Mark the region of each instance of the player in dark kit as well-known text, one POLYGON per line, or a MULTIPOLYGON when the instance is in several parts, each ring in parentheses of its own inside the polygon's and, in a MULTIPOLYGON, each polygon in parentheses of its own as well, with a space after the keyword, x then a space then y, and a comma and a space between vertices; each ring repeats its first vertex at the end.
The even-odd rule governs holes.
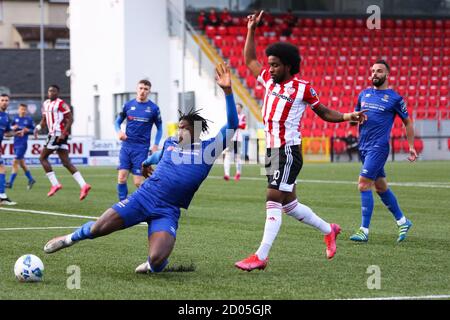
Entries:
POLYGON ((414 145, 414 131, 413 124, 408 115, 406 105, 402 97, 393 90, 388 88, 388 79, 390 68, 384 60, 379 60, 372 66, 372 79, 373 87, 361 91, 355 111, 367 110, 368 121, 359 126, 359 149, 363 166, 361 170, 358 183, 361 199, 361 207, 362 221, 360 229, 349 239, 358 242, 368 242, 369 228, 374 206, 374 201, 372 191, 373 186, 383 202, 393 215, 397 223, 399 234, 396 242, 403 241, 412 225, 411 221, 404 216, 398 204, 394 193, 388 188, 384 166, 388 158, 390 134, 395 117, 400 116, 406 128, 406 133, 409 146, 409 161, 416 161, 417 155, 414 145))
POLYGON ((221 64, 216 67, 218 85, 222 88, 226 96, 227 123, 220 131, 216 137, 206 140, 200 140, 200 134, 208 129, 207 121, 195 111, 180 116, 179 121, 178 137, 172 137, 167 139, 164 144, 163 150, 153 154, 143 163, 144 175, 152 175, 144 181, 140 188, 126 199, 115 204, 109 209, 95 222, 88 222, 71 234, 52 239, 44 247, 45 252, 52 253, 85 239, 93 239, 144 222, 148 222, 148 232, 149 252, 147 261, 136 268, 136 273, 158 272, 162 271, 168 263, 167 259, 174 248, 181 208, 187 209, 195 193, 208 175, 215 160, 229 144, 238 125, 238 118, 234 99, 231 87, 231 75, 228 67, 221 64), (152 173, 151 165, 158 163, 156 169, 152 173), (193 130, 199 123, 202 130, 193 130))

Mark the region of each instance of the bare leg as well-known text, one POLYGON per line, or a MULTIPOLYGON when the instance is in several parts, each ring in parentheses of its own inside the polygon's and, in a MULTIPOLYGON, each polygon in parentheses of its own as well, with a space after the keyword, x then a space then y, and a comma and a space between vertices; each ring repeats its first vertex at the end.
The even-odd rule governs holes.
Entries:
POLYGON ((167 263, 167 260, 171 253, 174 247, 176 239, 170 234, 164 231, 155 232, 148 238, 149 248, 149 261, 151 268, 153 272, 159 272, 163 270, 167 263))

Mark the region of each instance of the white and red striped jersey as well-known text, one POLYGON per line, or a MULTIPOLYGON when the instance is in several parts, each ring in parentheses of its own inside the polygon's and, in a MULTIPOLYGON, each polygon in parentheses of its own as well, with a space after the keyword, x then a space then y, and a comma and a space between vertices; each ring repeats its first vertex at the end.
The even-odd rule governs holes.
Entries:
POLYGON ((49 133, 49 135, 55 136, 59 136, 64 130, 64 125, 63 118, 64 120, 64 115, 70 112, 69 106, 61 99, 58 98, 52 101, 48 99, 43 103, 42 108, 42 114, 46 116, 46 121, 49 133))
POLYGON ((242 142, 242 130, 245 130, 246 128, 246 117, 244 113, 240 113, 239 115, 238 113, 239 124, 232 139, 232 141, 235 141, 242 142))
POLYGON ((275 83, 270 76, 269 69, 264 67, 256 80, 266 88, 262 111, 263 122, 265 127, 266 143, 266 148, 279 148, 285 145, 297 145, 301 143, 300 130, 300 125, 301 119, 307 105, 313 107, 319 104, 319 99, 317 94, 308 81, 301 80, 295 77, 283 83, 275 83))

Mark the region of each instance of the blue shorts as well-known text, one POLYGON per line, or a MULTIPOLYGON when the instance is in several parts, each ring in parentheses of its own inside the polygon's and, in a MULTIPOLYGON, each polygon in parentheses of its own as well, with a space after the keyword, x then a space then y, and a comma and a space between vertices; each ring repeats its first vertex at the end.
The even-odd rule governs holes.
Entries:
POLYGON ((147 205, 145 207, 139 200, 140 195, 136 192, 135 192, 126 199, 113 205, 112 207, 119 215, 123 219, 125 224, 125 228, 127 228, 142 222, 148 222, 148 236, 155 232, 165 231, 170 234, 176 239, 176 232, 178 228, 178 222, 180 215, 180 210, 179 208, 156 199, 146 199, 144 203, 147 205))
POLYGON ((388 158, 389 152, 369 151, 360 151, 360 155, 363 165, 361 169, 360 176, 365 177, 374 181, 381 177, 387 177, 384 170, 384 166, 388 158))
POLYGON ((131 171, 133 175, 142 176, 141 167, 142 163, 147 159, 149 153, 148 148, 144 147, 140 149, 134 149, 122 146, 119 155, 119 163, 118 170, 122 170, 122 169, 126 170, 131 171))
POLYGON ((23 160, 27 149, 27 145, 23 145, 25 146, 14 146, 14 149, 15 159, 19 160, 23 160))

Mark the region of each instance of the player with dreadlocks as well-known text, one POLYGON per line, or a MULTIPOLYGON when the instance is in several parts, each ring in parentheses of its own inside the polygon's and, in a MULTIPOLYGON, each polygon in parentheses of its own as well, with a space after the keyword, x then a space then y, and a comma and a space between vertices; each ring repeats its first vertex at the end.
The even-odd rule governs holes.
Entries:
POLYGON ((178 128, 178 136, 168 138, 165 142, 162 150, 151 155, 143 164, 143 175, 147 178, 140 188, 126 199, 112 206, 95 222, 91 221, 86 223, 73 233, 50 240, 44 247, 45 253, 51 253, 70 246, 84 239, 93 239, 144 222, 148 222, 148 236, 149 252, 147 261, 136 268, 136 273, 160 272, 165 268, 168 262, 168 258, 174 248, 181 208, 187 209, 196 191, 208 175, 215 160, 229 144, 238 125, 238 119, 235 102, 232 92, 230 71, 227 66, 220 64, 216 67, 217 83, 223 90, 226 98, 227 123, 214 138, 206 140, 200 140, 200 133, 208 131, 208 122, 196 111, 192 110, 186 114, 180 114, 178 128), (154 171, 150 165, 159 164, 154 171))

